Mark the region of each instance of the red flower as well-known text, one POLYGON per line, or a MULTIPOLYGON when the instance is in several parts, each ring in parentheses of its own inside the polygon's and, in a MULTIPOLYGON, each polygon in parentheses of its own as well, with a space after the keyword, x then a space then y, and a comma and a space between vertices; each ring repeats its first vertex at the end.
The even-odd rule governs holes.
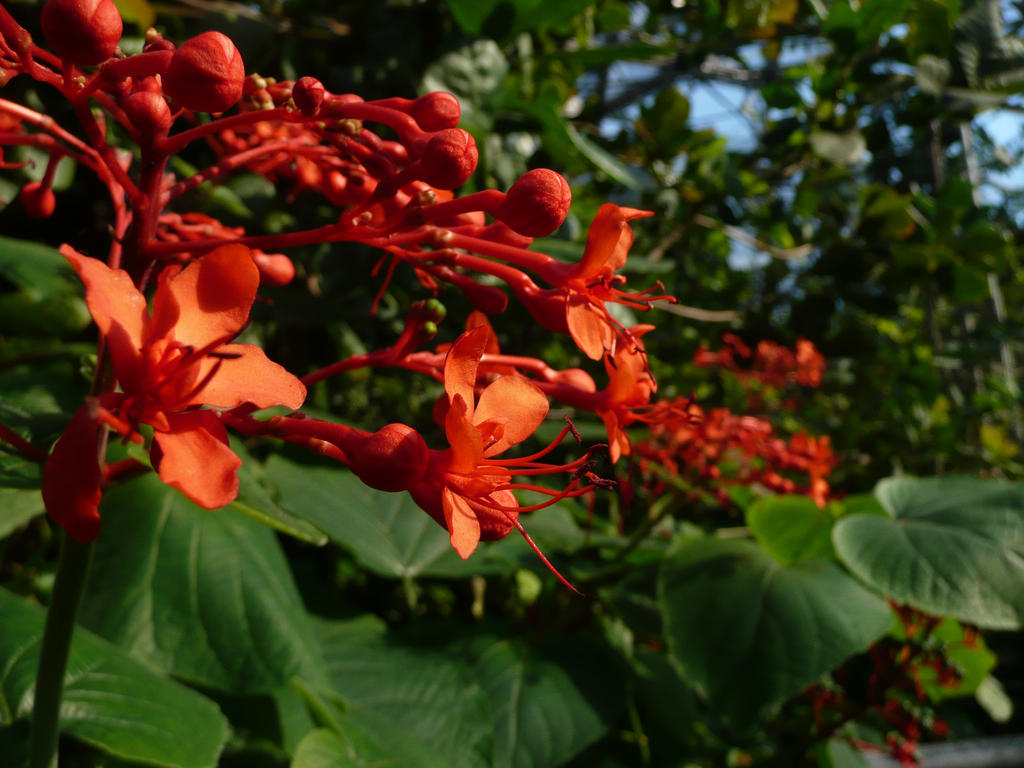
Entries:
POLYGON ((202 507, 214 510, 237 497, 239 459, 228 447, 227 432, 215 413, 198 407, 232 408, 248 402, 259 408, 280 405, 298 409, 305 397, 305 388, 298 379, 268 359, 257 346, 228 343, 246 324, 260 278, 248 247, 233 244, 216 249, 184 269, 170 268, 162 273, 149 314, 146 300, 127 274, 65 247, 61 249, 85 284, 88 308, 103 335, 121 391, 95 397, 78 411, 45 465, 43 495, 49 513, 76 540, 87 541, 99 534, 100 464, 87 458, 97 450, 100 424, 106 425, 127 440, 141 443, 140 423, 154 428, 150 457, 161 479, 202 507))
POLYGON ((437 517, 436 493, 439 489, 444 526, 449 531, 452 545, 462 558, 468 557, 480 541, 501 538, 513 528, 518 515, 518 502, 509 487, 510 470, 492 458, 530 436, 545 418, 548 410, 547 398, 536 386, 521 376, 503 376, 486 386, 477 400, 474 393, 478 366, 488 341, 488 328, 480 326, 464 333, 450 348, 444 366, 444 383, 447 400, 444 426, 450 449, 432 456, 434 484, 413 489, 413 496, 425 510, 437 517))
POLYGON ((479 542, 502 538, 515 527, 548 568, 567 586, 575 590, 548 561, 518 522, 519 513, 543 508, 567 496, 578 496, 591 489, 578 487, 582 476, 597 482, 586 470, 588 455, 563 466, 539 462, 572 428, 567 427, 546 449, 527 457, 499 459, 498 455, 529 437, 546 417, 548 400, 537 386, 519 374, 504 375, 488 384, 476 398, 475 387, 480 361, 491 339, 491 330, 485 323, 462 334, 449 349, 444 365, 445 408, 443 422, 450 449, 432 452, 423 479, 408 490, 418 505, 449 531, 452 545, 462 558, 468 558, 479 542), (511 482, 511 475, 539 475, 574 471, 576 476, 563 491, 511 482), (520 506, 512 490, 532 490, 552 497, 547 501, 527 507, 520 506))
POLYGON ((646 296, 647 291, 631 294, 616 287, 625 282, 625 277, 615 273, 624 266, 635 236, 627 223, 636 218, 650 216, 652 212, 622 207, 608 203, 602 205, 591 225, 582 259, 565 278, 564 285, 566 293, 566 319, 569 331, 581 351, 594 360, 601 359, 605 352, 612 352, 616 349, 615 340, 621 327, 610 315, 604 303, 610 301, 645 310, 649 301, 666 297, 646 296))

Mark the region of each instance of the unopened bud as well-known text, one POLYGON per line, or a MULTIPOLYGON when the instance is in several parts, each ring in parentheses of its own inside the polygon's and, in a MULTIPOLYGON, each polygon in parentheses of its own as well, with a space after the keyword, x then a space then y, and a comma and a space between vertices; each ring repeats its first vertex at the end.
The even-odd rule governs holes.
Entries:
POLYGON ((294 83, 292 90, 292 97, 297 108, 305 114, 310 115, 315 114, 326 97, 326 90, 320 81, 312 77, 303 77, 294 83))
POLYGON ((412 102, 408 111, 410 115, 424 131, 433 132, 448 128, 456 128, 461 118, 461 109, 458 99, 449 92, 437 91, 425 95, 412 102))
POLYGON ((494 212, 494 216, 518 233, 532 238, 549 236, 562 224, 568 212, 571 201, 571 191, 568 184, 560 174, 548 169, 541 168, 529 171, 517 180, 509 190, 501 206, 494 212))
POLYGON ((166 135, 172 121, 172 116, 169 108, 162 94, 147 90, 141 90, 131 94, 122 99, 120 104, 129 120, 143 139, 166 135))
POLYGON ((463 129, 451 128, 436 132, 427 143, 419 160, 420 168, 419 178, 434 187, 441 189, 454 189, 465 183, 475 170, 478 159, 478 152, 473 136, 463 129))
POLYGON ((244 64, 240 54, 230 39, 220 32, 210 31, 201 34, 187 41, 176 50, 163 80, 165 93, 187 109, 212 113, 223 112, 238 102, 242 95, 245 78, 244 64))
POLYGON ((254 249, 251 256, 259 271, 262 283, 278 286, 286 285, 294 279, 295 273, 295 265, 288 256, 278 253, 268 254, 254 249))
POLYGON ((112 0, 49 0, 42 9, 41 22, 44 35, 50 47, 62 60, 78 65, 92 65, 100 63, 113 55, 121 39, 123 24, 120 13, 112 0))
POLYGON ((51 188, 39 182, 28 182, 22 188, 19 195, 19 200, 26 213, 32 218, 41 219, 49 218, 53 214, 55 207, 55 196, 51 188))

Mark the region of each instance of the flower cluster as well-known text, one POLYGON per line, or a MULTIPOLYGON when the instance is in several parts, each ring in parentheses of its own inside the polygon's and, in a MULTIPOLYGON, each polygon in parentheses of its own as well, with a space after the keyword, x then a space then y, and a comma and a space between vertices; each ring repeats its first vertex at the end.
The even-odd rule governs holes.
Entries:
POLYGON ((139 458, 108 464, 106 446, 110 436, 143 445, 158 476, 202 507, 217 508, 236 498, 240 460, 228 447, 227 429, 299 443, 344 463, 363 482, 382 491, 405 492, 449 533, 453 548, 465 558, 482 542, 523 530, 518 515, 608 484, 592 472, 594 446, 564 464, 546 461, 554 446, 575 431, 570 422, 550 446, 530 455, 509 457, 510 449, 528 440, 548 414, 549 398, 599 417, 606 425, 612 461, 632 451, 627 426, 677 417, 674 407, 651 402, 657 387, 640 338, 653 326, 624 327, 607 308, 615 302, 638 310, 671 298, 659 287, 631 291, 620 273, 634 239, 630 223, 651 213, 610 204, 599 208, 579 262, 565 263, 531 246, 560 227, 572 202, 569 186, 556 171, 532 169, 504 191, 488 189, 459 197, 457 191, 477 168, 474 136, 459 127, 460 105, 450 93, 367 101, 354 94, 334 94, 313 77, 279 80, 248 72, 232 40, 218 32, 206 32, 177 45, 151 29, 139 54, 121 51, 122 20, 112 0, 48 0, 42 11, 43 46, 0 5, 0 81, 23 76, 56 89, 71 107, 76 124, 64 125, 19 103, 0 98, 0 146, 33 146, 50 157, 43 179, 23 184, 18 200, 28 215, 52 217, 60 201, 53 191, 56 164, 65 157, 94 173, 106 189, 112 213, 110 246, 105 254, 83 254, 67 243, 60 249, 85 285, 87 306, 100 332, 94 387, 46 459, 43 493, 49 514, 76 540, 99 536, 102 489, 129 471, 149 471, 139 458), (296 273, 289 249, 331 242, 357 242, 378 249, 389 264, 376 298, 381 298, 395 269, 407 265, 432 295, 447 287, 461 292, 476 309, 455 341, 432 352, 421 348, 438 332, 443 313, 430 300, 412 305, 404 334, 393 344, 298 376, 269 360, 258 347, 233 341, 247 324, 260 284, 286 285, 296 273), (331 375, 361 367, 405 367, 444 382, 444 394, 435 411, 448 445, 434 450, 413 426, 392 423, 371 432, 294 413, 261 421, 254 412, 272 406, 300 409, 308 386, 331 375), (337 217, 319 227, 256 235, 182 206, 187 193, 206 183, 219 184, 239 172, 260 174, 291 196, 314 195, 334 208, 337 217), (555 370, 537 358, 502 354, 487 316, 500 315, 512 298, 523 306, 541 327, 571 339, 585 358, 603 362, 609 381, 602 390, 583 369, 555 370), (210 163, 179 177, 168 161, 186 149, 203 151, 210 163), (531 478, 554 473, 569 477, 559 491, 532 483, 531 478), (549 496, 542 504, 522 505, 514 493, 524 489, 549 496), (127 134, 130 152, 115 142, 127 134))
MULTIPOLYGON (((956 688, 963 679, 963 671, 949 659, 949 644, 938 639, 935 633, 943 620, 902 605, 892 604, 900 626, 898 631, 874 644, 864 656, 851 659, 833 672, 831 684, 814 683, 805 690, 802 699, 809 705, 818 733, 825 735, 837 731, 845 722, 867 712, 877 721, 884 736, 884 750, 903 767, 912 768, 919 764, 918 743, 926 736, 947 737, 949 726, 929 707, 929 695, 922 682, 923 671, 928 669, 936 687, 947 690, 956 688), (865 682, 863 666, 870 667, 865 682)), ((961 630, 965 647, 976 642, 977 629, 964 625, 961 630)), ((856 746, 869 751, 880 751, 881 746, 855 739, 856 746)))
MULTIPOLYGON (((657 468, 698 487, 707 485, 726 504, 730 485, 759 486, 773 493, 809 495, 822 508, 829 497, 828 477, 836 462, 828 436, 814 436, 802 431, 784 439, 776 435, 773 425, 765 419, 749 415, 738 415, 726 408, 715 408, 705 412, 697 404, 679 403, 686 408, 685 416, 652 424, 649 437, 636 445, 641 472, 647 474, 657 468)), ((653 480, 655 485, 663 484, 655 474, 653 480)))
MULTIPOLYGON (((690 399, 677 398, 673 401, 656 403, 645 417, 650 424, 648 435, 634 446, 639 470, 652 494, 659 495, 671 485, 681 483, 697 492, 711 492, 722 505, 729 506, 729 487, 738 485, 758 487, 775 494, 804 494, 823 508, 831 495, 827 479, 837 462, 828 435, 815 436, 801 430, 783 438, 767 418, 749 413, 737 413, 724 406, 705 410, 690 399)), ((755 411, 765 404, 763 394, 795 385, 818 387, 821 383, 826 361, 811 342, 801 339, 793 351, 769 341, 760 341, 755 352, 733 333, 723 334, 723 348, 714 351, 702 346, 693 357, 695 366, 721 369, 744 389, 747 411, 755 411)))
POLYGON ((824 358, 811 341, 798 339, 794 351, 767 340, 759 341, 754 352, 735 334, 727 333, 722 336, 723 347, 714 351, 702 346, 695 355, 694 364, 700 367, 714 367, 730 372, 737 380, 749 387, 760 385, 781 388, 795 384, 812 388, 820 386, 825 366, 824 358), (740 360, 749 363, 749 367, 741 367, 740 360))

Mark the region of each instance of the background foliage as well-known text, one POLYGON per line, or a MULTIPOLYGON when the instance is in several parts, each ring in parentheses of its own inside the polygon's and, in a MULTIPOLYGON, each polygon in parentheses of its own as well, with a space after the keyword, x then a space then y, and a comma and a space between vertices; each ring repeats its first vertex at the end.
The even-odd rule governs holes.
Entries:
MULTIPOLYGON (((559 587, 521 541, 507 538, 461 562, 442 531, 404 496, 369 491, 343 470, 252 441, 239 502, 209 514, 153 479, 139 479, 111 494, 74 652, 65 725, 70 766, 392 766, 862 765, 851 743, 883 744, 895 725, 872 708, 892 700, 946 721, 956 737, 1019 729, 1011 704, 1024 693, 1018 631, 1024 621, 1023 415, 1018 380, 1024 282, 1021 259, 1024 51, 1021 4, 979 0, 713 0, 697 3, 475 1, 121 3, 131 36, 154 23, 172 40, 214 27, 235 39, 250 72, 290 78, 315 74, 333 92, 376 98, 445 89, 458 95, 482 156, 471 186, 505 188, 528 167, 551 166, 569 178, 575 196, 570 218, 542 248, 565 259, 578 259, 587 224, 605 199, 657 212, 633 226, 639 238, 625 271, 636 284, 660 280, 682 305, 655 310, 658 329, 645 338, 663 398, 694 392, 698 403, 768 416, 783 436, 802 430, 830 436, 837 458, 830 504, 733 488, 724 498, 684 484, 602 496, 591 508, 567 502, 532 515, 526 527, 587 598, 559 587), (698 347, 718 348, 726 330, 748 342, 812 340, 829 361, 824 384, 814 391, 765 390, 757 402, 727 373, 692 365, 698 347), (937 684, 927 663, 912 674, 927 696, 878 683, 878 659, 903 644, 924 660, 938 648, 960 671, 959 687, 937 684), (947 620, 918 642, 883 597, 947 620), (850 709, 819 710, 820 690, 831 690, 850 709), (983 639, 967 644, 960 624, 984 628, 983 639)), ((78 287, 51 246, 106 237, 101 197, 69 169, 54 218, 40 226, 11 205, 0 212, 0 418, 43 446, 54 439, 81 401, 92 336, 78 287)), ((300 373, 390 342, 421 287, 400 269, 376 317, 368 312, 379 283, 367 275, 378 254, 337 243, 293 253, 301 273, 295 284, 271 292, 252 329, 273 358, 300 373)), ((20 754, 31 703, 32 657, 52 579, 55 539, 41 512, 37 467, 1 452, 0 754, 20 754)), ((318 385, 307 404, 370 429, 397 419, 425 425, 438 387, 411 375, 359 373, 318 385)), ((331 210, 279 196, 264 178, 245 175, 220 188, 200 188, 189 204, 255 234, 331 221, 331 210)), ((512 308, 494 321, 505 349, 536 353, 558 368, 586 363, 512 308)), ((50 95, 16 79, 5 91, 46 109, 50 95)), ((11 200, 42 163, 0 180, 0 198, 11 200)), ((31 30, 38 10, 26 2, 6 4, 31 30)), ((464 300, 452 291, 441 295, 454 319, 465 315, 464 300)), ((600 424, 578 424, 585 437, 601 439, 600 424)))

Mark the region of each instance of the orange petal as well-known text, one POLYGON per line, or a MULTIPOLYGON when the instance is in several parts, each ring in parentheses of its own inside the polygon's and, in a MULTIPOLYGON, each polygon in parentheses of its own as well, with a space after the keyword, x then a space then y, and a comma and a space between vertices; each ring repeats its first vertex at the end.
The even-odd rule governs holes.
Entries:
POLYGON ((452 457, 449 470, 456 473, 467 473, 472 471, 483 457, 483 445, 481 433, 471 421, 467 406, 461 395, 455 395, 445 415, 444 429, 451 449, 452 457))
POLYGON ((179 407, 202 404, 223 408, 230 408, 249 402, 261 409, 280 404, 294 410, 302 406, 307 391, 301 381, 278 364, 270 361, 259 347, 246 344, 225 344, 216 348, 215 353, 207 356, 201 361, 198 382, 210 375, 209 382, 179 407), (215 366, 219 366, 215 373, 210 374, 215 366))
POLYGON ((486 497, 488 501, 494 504, 514 511, 507 512, 482 505, 478 502, 469 501, 470 506, 474 509, 481 527, 481 533, 480 537, 482 541, 491 541, 503 538, 512 530, 518 517, 518 501, 511 490, 498 490, 492 492, 486 497))
POLYGON ((646 365, 642 350, 625 344, 619 344, 613 359, 605 357, 605 366, 610 382, 605 390, 607 402, 637 404, 637 399, 648 399, 652 389, 650 376, 646 372, 646 365))
POLYGON ((578 294, 570 293, 567 300, 566 309, 567 324, 571 335, 580 350, 590 358, 596 360, 601 359, 605 350, 611 348, 615 334, 607 318, 595 310, 587 298, 578 294))
POLYGON ((113 270, 100 260, 84 256, 67 245, 62 245, 60 251, 75 269, 86 288, 86 302, 91 315, 105 337, 110 348, 115 371, 125 390, 130 392, 137 391, 141 374, 140 353, 149 320, 146 299, 136 287, 128 273, 119 269, 113 270))
POLYGON ((154 299, 152 339, 170 335, 180 343, 201 349, 219 341, 226 341, 234 337, 246 324, 259 282, 259 271, 252 259, 249 249, 242 245, 234 244, 220 247, 201 257, 170 278, 161 278, 154 299))
POLYGON ((478 327, 486 327, 488 331, 487 340, 484 351, 488 354, 500 354, 500 348, 498 340, 486 314, 478 310, 474 310, 468 316, 466 322, 466 329, 469 330, 478 327))
POLYGON ((238 492, 237 470, 242 462, 229 448, 226 430, 215 414, 209 411, 194 411, 183 413, 167 413, 170 432, 154 432, 154 447, 153 460, 162 481, 179 490, 197 505, 209 509, 219 508, 235 500, 238 492))
POLYGON ((584 253, 575 273, 579 277, 593 275, 606 270, 614 272, 623 266, 634 239, 633 233, 627 222, 635 218, 651 216, 653 212, 618 206, 610 203, 606 203, 601 206, 590 227, 584 253))
POLYGON ((45 463, 42 490, 43 503, 54 522, 63 527, 71 538, 80 542, 90 541, 99 535, 101 523, 98 508, 101 497, 101 476, 98 453, 98 441, 99 426, 96 420, 90 417, 88 407, 83 405, 76 413, 45 463))
POLYGON ((465 559, 469 557, 478 545, 481 533, 480 524, 473 510, 465 498, 453 492, 446 487, 443 491, 442 496, 445 518, 450 535, 451 544, 461 558, 465 559))
POLYGON ((502 419, 506 422, 504 432, 499 440, 485 449, 483 455, 487 457, 496 455, 521 442, 531 435, 543 421, 548 411, 549 405, 546 397, 538 387, 526 379, 519 376, 503 376, 486 387, 482 393, 473 416, 474 423, 478 425, 490 419, 502 419))
POLYGON ((460 395, 468 406, 471 417, 475 400, 474 391, 477 371, 480 359, 484 352, 488 341, 488 328, 479 326, 465 332, 458 337, 449 350, 444 365, 444 388, 451 401, 456 395, 460 395))
POLYGON ((613 411, 599 411, 598 413, 605 425, 608 434, 609 456, 612 463, 617 462, 621 455, 628 455, 631 451, 631 445, 628 437, 624 430, 620 427, 617 414, 613 411))

